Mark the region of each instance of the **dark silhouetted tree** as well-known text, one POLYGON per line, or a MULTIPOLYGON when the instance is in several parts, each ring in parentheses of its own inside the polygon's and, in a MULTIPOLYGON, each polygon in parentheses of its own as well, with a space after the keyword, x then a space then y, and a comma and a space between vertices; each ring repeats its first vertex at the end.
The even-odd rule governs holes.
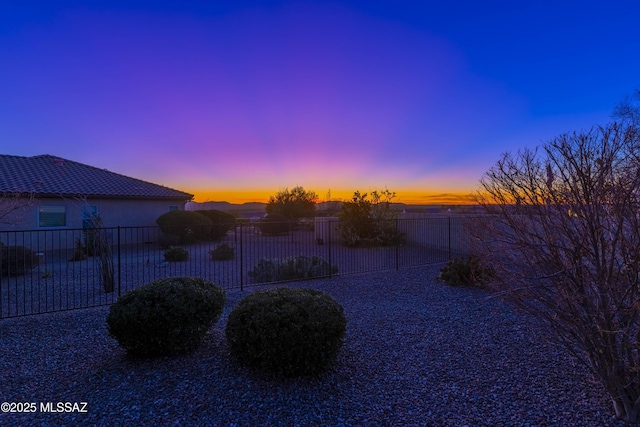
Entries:
POLYGON ((637 89, 633 95, 627 97, 616 106, 613 113, 613 117, 617 120, 625 122, 635 126, 640 126, 640 89, 637 89))
POLYGON ((391 208, 391 202, 396 194, 386 189, 381 191, 373 191, 370 195, 366 193, 355 192, 351 200, 343 203, 341 211, 338 215, 340 219, 339 230, 342 243, 347 246, 371 246, 396 244, 401 237, 396 229, 397 212, 391 208))
POLYGON ((562 135, 535 150, 526 149, 513 154, 505 154, 482 178, 477 200, 490 213, 474 230, 482 260, 496 271, 495 279, 490 285, 496 292, 545 322, 553 336, 588 366, 610 395, 617 415, 631 422, 640 421, 640 133, 629 120, 623 123, 597 127, 585 132, 562 135))
POLYGON ((286 188, 278 192, 274 195, 269 197, 269 201, 266 207, 267 214, 279 214, 284 216, 294 223, 303 218, 314 218, 316 211, 316 204, 318 201, 318 197, 314 191, 307 191, 301 186, 296 186, 290 191, 286 188))

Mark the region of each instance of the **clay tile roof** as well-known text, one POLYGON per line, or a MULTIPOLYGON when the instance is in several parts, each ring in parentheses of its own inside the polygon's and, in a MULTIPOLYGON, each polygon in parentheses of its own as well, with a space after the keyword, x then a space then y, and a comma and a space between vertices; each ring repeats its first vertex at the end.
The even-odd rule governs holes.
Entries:
POLYGON ((0 193, 31 193, 39 197, 59 197, 63 196, 76 197, 80 196, 110 198, 176 199, 183 200, 191 200, 194 195, 173 189, 76 162, 49 155, 41 155, 29 157, 6 155, 0 155, 0 193))

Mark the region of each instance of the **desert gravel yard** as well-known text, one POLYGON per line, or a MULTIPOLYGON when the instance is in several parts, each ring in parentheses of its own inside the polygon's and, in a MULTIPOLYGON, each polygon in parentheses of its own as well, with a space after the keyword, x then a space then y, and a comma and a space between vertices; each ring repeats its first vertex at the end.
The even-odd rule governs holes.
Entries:
POLYGON ((130 359, 107 334, 105 319, 109 308, 103 307, 0 320, 0 402, 35 403, 36 413, 0 413, 0 425, 5 426, 351 426, 624 426, 623 422, 615 419, 607 396, 585 368, 563 349, 547 341, 544 330, 535 321, 479 289, 449 287, 435 280, 439 265, 292 283, 286 285, 312 287, 327 292, 343 305, 348 322, 346 338, 334 369, 320 377, 283 380, 239 366, 229 356, 224 338, 224 328, 229 311, 243 296, 266 285, 243 292, 230 290, 223 316, 197 351, 188 355, 144 361, 130 359), (40 409, 57 408, 57 402, 68 402, 71 410, 83 409, 81 402, 86 402, 85 412, 51 413, 40 409))

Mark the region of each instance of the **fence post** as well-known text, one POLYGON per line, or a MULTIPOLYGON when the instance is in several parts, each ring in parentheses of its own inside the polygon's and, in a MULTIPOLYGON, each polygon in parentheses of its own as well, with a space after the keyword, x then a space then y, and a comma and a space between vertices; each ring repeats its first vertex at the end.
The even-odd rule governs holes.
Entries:
MULTIPOLYGON (((331 249, 332 245, 331 236, 332 222, 329 218, 324 224, 326 224, 328 229, 327 235, 328 253, 329 273, 329 277, 333 276, 332 271, 332 253, 331 249)), ((321 237, 322 239, 322 234, 321 237)))
POLYGON ((451 218, 449 215, 448 220, 448 260, 451 261, 451 218))
POLYGON ((118 270, 118 295, 120 298, 121 294, 121 226, 117 226, 117 248, 118 270))
POLYGON ((240 287, 241 293, 243 290, 244 281, 243 268, 243 224, 241 221, 239 227, 240 228, 239 247, 239 265, 240 283, 240 287))
POLYGON ((396 270, 399 270, 399 246, 400 242, 399 233, 398 222, 399 220, 396 216, 395 221, 395 233, 396 237, 395 238, 396 242, 395 261, 396 270))

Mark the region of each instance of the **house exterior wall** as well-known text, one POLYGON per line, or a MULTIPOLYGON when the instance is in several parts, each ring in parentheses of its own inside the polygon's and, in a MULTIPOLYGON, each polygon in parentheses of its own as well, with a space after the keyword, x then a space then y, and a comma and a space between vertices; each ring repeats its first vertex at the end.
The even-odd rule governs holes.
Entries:
MULTIPOLYGON (((164 200, 109 200, 89 199, 86 204, 97 206, 104 227, 115 227, 119 226, 124 227, 156 226, 156 219, 161 215, 169 211, 171 207, 177 207, 178 210, 184 210, 184 202, 164 200)), ((78 227, 82 227, 82 205, 75 208, 74 216, 74 220, 78 227)))
MULTIPOLYGON (((458 215, 418 214, 411 214, 403 213, 398 216, 397 226, 400 233, 405 233, 406 244, 446 251, 450 250, 455 254, 464 254, 468 252, 470 243, 466 227, 472 224, 473 216, 458 215)), ((325 242, 340 242, 340 237, 339 225, 341 220, 337 217, 315 217, 315 239, 321 239, 325 242)))
MULTIPOLYGON (((17 245, 29 247, 35 250, 42 251, 73 248, 76 240, 82 237, 83 219, 83 206, 96 206, 98 214, 102 221, 102 226, 107 228, 120 226, 124 228, 121 233, 121 244, 148 242, 157 240, 156 218, 172 209, 184 209, 184 202, 172 200, 88 199, 84 201, 69 199, 62 199, 45 198, 37 199, 6 216, 0 223, 0 242, 6 245, 17 245), (39 227, 39 208, 48 206, 64 206, 66 210, 66 225, 58 227, 39 227), (127 227, 148 227, 145 229, 131 229, 127 227)), ((109 231, 110 238, 115 240, 114 232, 109 231)))
POLYGON ((118 226, 125 227, 156 226, 156 219, 161 215, 169 211, 171 206, 180 210, 184 210, 184 202, 167 200, 139 200, 117 199, 89 199, 85 202, 76 200, 48 198, 44 199, 37 199, 23 206, 6 217, 0 224, 0 230, 42 230, 83 228, 83 206, 96 206, 104 227, 114 227, 118 226), (66 206, 66 225, 62 227, 40 227, 38 211, 43 206, 66 206))

